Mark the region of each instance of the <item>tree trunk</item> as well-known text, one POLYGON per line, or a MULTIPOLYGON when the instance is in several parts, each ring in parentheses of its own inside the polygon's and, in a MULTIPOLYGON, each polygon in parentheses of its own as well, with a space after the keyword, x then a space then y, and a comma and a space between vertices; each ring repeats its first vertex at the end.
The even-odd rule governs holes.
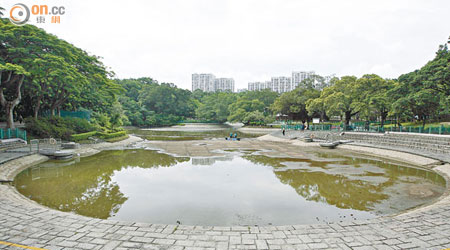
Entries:
POLYGON ((382 112, 381 115, 381 127, 383 127, 387 116, 387 112, 382 112))
POLYGON ((16 98, 10 101, 6 100, 5 96, 4 95, 3 89, 0 85, 0 102, 1 106, 5 109, 6 113, 7 123, 7 128, 13 129, 15 128, 14 124, 14 120, 13 113, 14 109, 20 102, 22 97, 21 94, 21 87, 23 83, 25 75, 20 75, 22 76, 16 76, 16 78, 12 80, 12 84, 17 81, 16 90, 16 98))
POLYGON ((346 111, 345 114, 345 125, 348 126, 351 119, 351 111, 346 111))
POLYGON ((36 104, 36 105, 33 111, 34 112, 33 116, 35 120, 37 120, 39 111, 40 109, 42 96, 39 96, 37 101, 36 104))
POLYGON ((6 118, 7 128, 13 129, 15 128, 13 114, 14 106, 10 104, 12 103, 10 102, 9 101, 5 108, 6 114, 6 118))

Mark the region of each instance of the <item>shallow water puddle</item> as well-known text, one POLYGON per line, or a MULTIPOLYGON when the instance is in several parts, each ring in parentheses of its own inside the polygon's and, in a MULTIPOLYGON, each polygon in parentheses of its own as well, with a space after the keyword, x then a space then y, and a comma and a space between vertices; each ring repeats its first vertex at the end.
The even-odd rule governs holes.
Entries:
POLYGON ((274 158, 261 155, 253 151, 231 152, 225 157, 198 158, 176 157, 150 150, 136 149, 105 151, 93 156, 66 162, 49 161, 23 171, 16 177, 14 184, 20 193, 46 206, 64 211, 71 211, 79 214, 103 219, 112 218, 120 220, 172 224, 179 223, 193 225, 276 225, 321 223, 371 218, 381 214, 392 214, 432 201, 441 195, 445 187, 445 180, 434 172, 387 163, 374 159, 365 159, 331 153, 327 154, 310 152, 308 159, 274 158))

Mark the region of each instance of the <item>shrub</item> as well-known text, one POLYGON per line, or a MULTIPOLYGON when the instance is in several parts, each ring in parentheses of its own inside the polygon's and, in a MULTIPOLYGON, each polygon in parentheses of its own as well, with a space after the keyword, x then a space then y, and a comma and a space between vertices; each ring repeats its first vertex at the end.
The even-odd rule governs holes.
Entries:
POLYGON ((70 139, 74 141, 80 141, 89 139, 89 137, 97 136, 96 135, 100 132, 94 131, 92 131, 90 132, 78 134, 74 134, 70 136, 70 139))
POLYGON ((118 131, 120 132, 110 133, 98 133, 99 137, 103 139, 109 139, 113 138, 120 137, 127 135, 127 132, 125 131, 118 131))
POLYGON ((122 131, 111 133, 103 132, 94 131, 85 133, 78 134, 74 134, 70 136, 70 139, 74 141, 81 141, 89 139, 89 137, 97 137, 103 139, 108 139, 126 136, 127 134, 127 132, 126 131, 122 131))
POLYGON ((94 126, 86 120, 79 118, 69 118, 55 117, 41 118, 35 119, 30 117, 25 120, 26 124, 26 129, 28 133, 34 137, 42 138, 46 138, 50 137, 59 138, 66 140, 70 140, 72 134, 88 132, 96 129, 94 126))
POLYGON ((80 133, 85 132, 96 130, 96 127, 93 125, 87 120, 79 118, 64 118, 63 121, 67 128, 69 128, 73 129, 76 133, 80 133))

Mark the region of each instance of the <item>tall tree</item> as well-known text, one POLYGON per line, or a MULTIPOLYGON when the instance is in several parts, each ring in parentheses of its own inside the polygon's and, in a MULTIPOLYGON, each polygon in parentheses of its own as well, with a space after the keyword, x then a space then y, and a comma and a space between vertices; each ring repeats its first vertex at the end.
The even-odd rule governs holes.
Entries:
POLYGON ((275 101, 272 106, 272 110, 276 113, 287 115, 290 119, 295 120, 300 120, 304 122, 310 121, 311 117, 306 109, 306 105, 308 101, 319 97, 320 91, 315 89, 311 87, 298 87, 292 91, 284 93, 278 98, 275 101))
POLYGON ((33 116, 37 117, 39 110, 43 107, 54 113, 62 108, 73 110, 84 108, 96 111, 107 112, 111 110, 121 90, 120 86, 115 83, 110 78, 114 75, 100 62, 100 58, 91 55, 67 42, 32 25, 16 26, 4 19, 0 19, 0 64, 9 63, 22 66, 25 71, 30 72, 30 76, 25 78, 23 95, 31 103, 24 103, 20 106, 27 106, 22 110, 32 110, 33 116))
POLYGON ((237 96, 235 93, 223 92, 218 92, 216 93, 211 93, 206 95, 202 98, 201 103, 198 107, 196 111, 196 116, 200 119, 211 120, 221 122, 225 122, 230 114, 228 106, 237 100, 237 96))
POLYGON ((50 87, 50 83, 54 80, 57 75, 61 74, 57 72, 60 71, 60 65, 64 63, 64 59, 58 56, 55 56, 51 54, 46 54, 41 57, 34 60, 29 70, 32 75, 33 75, 33 79, 27 91, 32 94, 32 99, 36 100, 33 106, 33 116, 36 120, 37 118, 45 97, 50 87))
POLYGON ((357 78, 353 76, 343 76, 340 80, 336 80, 333 85, 325 88, 321 93, 317 100, 309 101, 309 111, 320 111, 320 107, 325 108, 326 113, 328 116, 335 115, 344 116, 345 124, 348 125, 352 117, 360 112, 360 107, 357 102, 358 100, 359 94, 356 87, 357 78))
POLYGON ((426 86, 419 75, 420 71, 416 71, 400 76, 399 78, 400 84, 396 86, 393 90, 388 93, 392 96, 392 114, 396 116, 405 116, 409 118, 413 117, 421 121, 424 128, 426 123, 432 116, 436 115, 440 104, 440 100, 442 96, 436 89, 428 88, 426 86))
POLYGON ((250 113, 256 111, 258 111, 262 113, 264 110, 264 103, 261 101, 257 99, 250 100, 245 98, 246 97, 241 97, 235 102, 234 102, 228 106, 229 114, 227 118, 228 121, 233 122, 243 122, 245 117, 250 113))
MULTIPOLYGON (((433 89, 441 93, 445 96, 450 96, 450 52, 447 44, 443 44, 445 45, 441 45, 436 53, 436 57, 425 65, 418 71, 416 76, 418 81, 423 83, 424 87, 428 88, 433 89)), ((450 37, 448 43, 450 45, 450 37)))
POLYGON ((22 85, 24 81, 25 76, 30 74, 21 67, 21 66, 8 63, 4 64, 0 64, 0 103, 5 111, 7 120, 7 127, 12 129, 15 128, 14 124, 14 120, 13 113, 14 109, 20 102, 22 98, 21 91, 22 85))
POLYGON ((354 103, 354 106, 359 107, 360 117, 365 117, 369 121, 376 117, 380 118, 381 126, 383 126, 386 119, 391 106, 391 104, 388 96, 389 90, 393 88, 394 84, 393 80, 386 80, 377 75, 373 74, 367 74, 358 79, 355 85, 355 93, 357 93, 357 97, 354 103))

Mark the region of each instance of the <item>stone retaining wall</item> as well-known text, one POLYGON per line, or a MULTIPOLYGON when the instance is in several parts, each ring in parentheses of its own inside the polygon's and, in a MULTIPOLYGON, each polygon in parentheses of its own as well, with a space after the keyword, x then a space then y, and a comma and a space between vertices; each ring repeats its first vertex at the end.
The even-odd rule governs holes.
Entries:
MULTIPOLYGON (((404 151, 426 156, 446 162, 450 163, 450 136, 442 135, 412 134, 414 133, 377 133, 355 132, 343 132, 313 131, 288 131, 285 137, 290 138, 309 136, 312 135, 315 139, 326 140, 353 140, 357 145, 371 146, 396 150, 404 151)), ((272 134, 277 137, 283 138, 280 131, 272 134)))

